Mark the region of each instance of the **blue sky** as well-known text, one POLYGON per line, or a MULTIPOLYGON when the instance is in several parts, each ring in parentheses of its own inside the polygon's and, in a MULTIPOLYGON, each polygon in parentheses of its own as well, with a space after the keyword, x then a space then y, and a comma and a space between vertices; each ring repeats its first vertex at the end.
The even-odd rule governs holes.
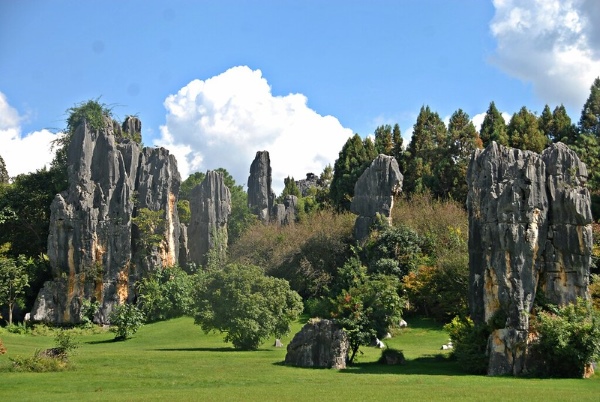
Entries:
POLYGON ((379 125, 399 123, 407 143, 420 106, 428 105, 445 119, 460 107, 472 117, 483 114, 492 100, 501 111, 511 114, 523 106, 539 113, 547 102, 552 108, 562 102, 576 122, 594 78, 600 74, 600 30, 590 22, 600 20, 600 2, 593 0, 535 0, 273 1, 65 1, 22 1, 0 0, 0 151, 11 176, 43 167, 52 157, 47 144, 65 125, 66 109, 80 102, 95 98, 112 107, 117 119, 135 113, 143 122, 143 144, 165 146, 176 155, 182 175, 225 166, 239 183, 245 183, 254 153, 262 149, 270 150, 275 189, 281 189, 284 176, 302 177, 311 170, 318 174, 327 163, 333 163, 346 138, 356 132, 366 137, 379 125))

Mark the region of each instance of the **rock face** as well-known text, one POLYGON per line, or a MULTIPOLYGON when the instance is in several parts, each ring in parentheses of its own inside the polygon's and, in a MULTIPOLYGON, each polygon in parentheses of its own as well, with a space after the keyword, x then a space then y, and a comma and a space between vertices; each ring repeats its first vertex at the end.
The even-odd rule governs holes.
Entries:
POLYGON ((302 367, 329 368, 342 369, 346 368, 346 358, 349 345, 345 332, 330 320, 311 320, 295 336, 287 348, 287 352, 284 363, 302 367))
POLYGON ((48 253, 54 280, 46 283, 40 292, 32 311, 32 320, 59 323, 77 323, 80 319, 80 308, 84 300, 97 300, 101 306, 95 318, 97 323, 106 323, 113 306, 134 298, 134 283, 155 267, 175 264, 178 260, 180 226, 176 206, 180 180, 175 158, 162 148, 140 148, 139 144, 127 138, 132 131, 139 134, 142 125, 137 118, 128 118, 122 128, 108 117, 100 130, 91 129, 84 121, 75 131, 68 149, 68 190, 56 196, 51 206, 50 231, 48 242, 48 253), (142 208, 160 212, 163 224, 159 230, 163 240, 149 250, 140 246, 140 234, 132 220, 142 208))
POLYGON ((272 222, 281 225, 285 225, 293 223, 296 217, 298 200, 296 196, 286 196, 283 204, 275 204, 275 195, 271 186, 272 182, 270 160, 268 151, 258 151, 250 169, 250 175, 248 179, 248 204, 251 211, 264 223, 272 222))
POLYGON ((370 228, 375 221, 378 215, 386 219, 391 223, 391 213, 393 206, 393 199, 394 195, 400 192, 402 188, 403 177, 399 170, 398 164, 394 157, 381 154, 376 157, 371 164, 359 178, 356 183, 354 189, 354 197, 351 204, 351 211, 355 214, 359 215, 355 223, 354 234, 355 238, 360 241, 364 240, 369 234, 370 228))
POLYGON ((268 151, 259 151, 251 165, 250 170, 250 174, 248 180, 248 204, 251 211, 258 216, 262 222, 267 223, 270 221, 270 216, 274 205, 275 195, 272 190, 272 173, 270 163, 270 159, 268 151))
POLYGON ((221 252, 225 253, 228 239, 227 232, 227 226, 228 218, 231 212, 231 197, 229 188, 224 183, 223 174, 215 171, 208 171, 204 180, 192 190, 190 200, 191 220, 187 232, 187 238, 189 253, 189 260, 199 265, 205 265, 207 261, 207 252, 215 247, 219 247, 221 252))
POLYGON ((578 296, 586 297, 591 259, 591 205, 589 191, 583 186, 587 179, 587 170, 576 154, 563 144, 554 144, 541 154, 508 148, 492 143, 484 150, 476 151, 472 158, 467 175, 469 190, 467 204, 469 215, 469 249, 470 283, 469 304, 473 320, 477 323, 491 323, 495 329, 488 341, 489 364, 488 375, 520 374, 524 369, 529 327, 529 316, 537 291, 541 289, 552 302, 561 303, 574 300, 578 296))

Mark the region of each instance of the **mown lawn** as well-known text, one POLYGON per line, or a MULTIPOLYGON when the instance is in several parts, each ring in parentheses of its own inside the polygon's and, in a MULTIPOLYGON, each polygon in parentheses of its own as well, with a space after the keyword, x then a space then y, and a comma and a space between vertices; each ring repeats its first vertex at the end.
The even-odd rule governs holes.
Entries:
MULTIPOLYGON (((384 366, 376 364, 380 351, 374 348, 364 348, 355 366, 343 371, 295 368, 282 365, 286 349, 271 347, 273 340, 254 353, 236 351, 223 341, 220 334, 204 334, 189 317, 144 326, 132 339, 125 342, 112 342, 113 334, 107 333, 79 337, 80 346, 73 358, 74 370, 55 373, 15 373, 8 370, 10 356, 31 356, 36 349, 53 347, 53 337, 9 334, 5 332, 0 335, 9 353, 0 356, 0 401, 73 401, 92 400, 115 401, 179 401, 183 400, 214 401, 230 400, 249 401, 389 401, 397 400, 556 401, 600 401, 600 374, 589 380, 572 379, 568 380, 547 379, 495 378, 462 374, 456 363, 441 356, 440 345, 447 342, 447 336, 439 327, 425 320, 408 321, 410 327, 386 343, 390 346, 403 350, 408 360, 404 366, 384 366)), ((292 332, 298 331, 302 325, 298 322, 292 332)), ((291 336, 282 340, 287 345, 291 336)))

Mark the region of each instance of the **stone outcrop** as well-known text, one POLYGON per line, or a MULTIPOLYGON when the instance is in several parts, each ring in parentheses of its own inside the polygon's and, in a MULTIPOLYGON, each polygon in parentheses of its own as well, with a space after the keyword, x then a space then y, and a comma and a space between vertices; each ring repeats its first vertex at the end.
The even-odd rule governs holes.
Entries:
POLYGON ((208 171, 204 180, 192 190, 190 197, 191 220, 187 232, 187 238, 190 262, 200 265, 205 265, 207 261, 207 252, 218 246, 220 252, 225 253, 228 239, 227 232, 227 226, 228 218, 231 212, 231 197, 229 188, 224 183, 223 173, 215 171, 208 171))
POLYGON ((342 369, 346 368, 346 358, 349 345, 345 332, 331 320, 321 320, 313 319, 304 326, 301 331, 296 334, 288 346, 284 363, 302 367, 329 368, 342 369))
POLYGON ((100 309, 95 318, 97 323, 106 323, 114 306, 134 298, 134 283, 156 267, 178 263, 180 226, 176 206, 180 180, 175 157, 162 148, 140 148, 139 144, 129 139, 130 135, 141 131, 141 122, 136 118, 129 117, 122 127, 107 117, 103 127, 96 130, 84 122, 74 131, 68 150, 68 190, 57 195, 52 203, 48 243, 48 254, 54 280, 46 283, 40 292, 32 311, 32 320, 59 323, 77 323, 80 319, 80 308, 83 300, 94 300, 100 302, 100 309), (160 212, 163 225, 158 225, 162 241, 149 248, 140 244, 140 233, 135 226, 133 218, 144 208, 160 212))
POLYGON ((250 174, 248 180, 248 205, 251 211, 264 223, 268 223, 274 206, 275 195, 271 187, 272 181, 272 172, 270 164, 269 151, 259 151, 251 165, 250 170, 250 174))
POLYGON ((494 330, 488 341, 489 364, 488 375, 520 374, 524 370, 529 327, 529 316, 537 291, 543 291, 548 299, 557 303, 572 301, 578 296, 586 297, 591 259, 591 205, 589 192, 584 186, 587 179, 587 170, 576 154, 563 144, 553 144, 540 155, 532 152, 508 148, 492 143, 484 150, 477 150, 471 160, 467 175, 469 190, 467 204, 469 215, 469 251, 470 281, 469 304, 472 318, 475 322, 492 324, 494 330))
POLYGON ((351 205, 351 212, 358 215, 355 223, 354 234, 355 238, 360 241, 364 240, 369 234, 371 226, 378 217, 388 220, 391 225, 391 213, 393 206, 394 195, 399 193, 402 188, 403 177, 399 170, 397 161, 391 156, 381 154, 376 157, 368 168, 363 173, 356 182, 354 189, 354 196, 351 205))
POLYGON ((327 187, 328 183, 324 182, 319 176, 312 173, 306 173, 306 179, 302 179, 295 182, 300 191, 302 196, 305 197, 310 194, 311 191, 315 191, 313 189, 319 190, 323 189, 327 187))
POLYGON ((250 169, 250 175, 248 179, 248 205, 251 211, 258 217, 261 222, 266 223, 272 222, 281 225, 286 225, 294 222, 297 212, 298 199, 294 196, 286 196, 283 204, 275 204, 275 195, 271 186, 272 182, 270 160, 268 151, 258 151, 250 169))

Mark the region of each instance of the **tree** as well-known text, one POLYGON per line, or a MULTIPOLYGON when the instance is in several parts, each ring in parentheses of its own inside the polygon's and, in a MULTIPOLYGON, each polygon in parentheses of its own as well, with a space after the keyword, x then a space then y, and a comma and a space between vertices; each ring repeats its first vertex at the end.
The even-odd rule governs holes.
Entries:
POLYGON ((282 201, 285 196, 290 195, 298 197, 298 198, 302 197, 302 196, 301 192, 296 183, 293 177, 288 176, 284 180, 284 188, 280 197, 280 201, 281 199, 282 201))
POLYGON ((182 316, 190 312, 192 303, 192 295, 193 277, 177 266, 171 267, 160 267, 140 281, 137 286, 138 296, 138 307, 148 322, 159 321, 182 316))
POLYGON ((579 127, 582 134, 590 134, 600 138, 600 77, 597 77, 592 85, 590 89, 590 94, 584 105, 579 122, 579 127))
POLYGON ((255 350, 271 335, 280 337, 289 332, 291 322, 296 319, 303 309, 302 301, 299 295, 291 289, 287 281, 264 275, 263 270, 257 266, 232 264, 226 266, 221 270, 213 270, 200 274, 194 298, 195 302, 195 322, 206 332, 214 330, 226 333, 225 342, 232 342, 236 349, 255 350))
POLYGON ((399 282, 396 277, 384 275, 376 275, 372 277, 358 274, 354 276, 341 274, 354 281, 354 285, 342 290, 340 294, 333 301, 333 316, 338 324, 344 328, 349 340, 348 363, 352 364, 360 346, 365 346, 369 344, 377 337, 381 338, 401 319, 403 302, 398 293, 399 282))
POLYGON ((13 310, 15 305, 20 302, 22 297, 25 293, 25 289, 29 286, 28 281, 27 269, 28 265, 32 264, 32 261, 21 255, 16 260, 12 258, 4 256, 0 256, 0 304, 4 305, 8 305, 9 317, 8 324, 12 325, 13 310))
POLYGON ((404 177, 404 191, 409 194, 420 193, 428 189, 433 189, 435 181, 435 165, 445 161, 441 158, 447 143, 447 130, 444 123, 436 112, 432 112, 428 106, 423 106, 420 111, 413 129, 413 135, 408 147, 407 164, 406 171, 404 177))
POLYGON ((149 253, 152 249, 160 247, 164 240, 164 231, 165 219, 163 218, 164 212, 163 210, 154 211, 147 208, 138 208, 136 216, 132 217, 132 222, 137 229, 137 245, 142 251, 142 253, 149 253))
POLYGON ((480 131, 480 137, 485 148, 493 141, 497 142, 498 144, 508 146, 509 144, 509 139, 506 130, 506 124, 502 115, 496 107, 494 102, 492 101, 485 115, 480 131))
POLYGON ((333 207, 338 211, 348 211, 354 194, 354 185, 360 176, 377 155, 373 142, 368 138, 363 141, 359 135, 356 134, 347 140, 339 154, 338 158, 335 162, 333 176, 330 188, 330 197, 333 207))
POLYGON ((392 133, 392 138, 393 144, 392 155, 396 160, 399 166, 400 172, 405 172, 406 168, 404 151, 403 144, 403 140, 400 128, 398 124, 396 123, 393 128, 392 133))
POLYGON ((392 155, 394 144, 392 136, 392 126, 388 125, 377 126, 374 133, 375 141, 374 145, 376 150, 378 154, 392 155))
POLYGON ((443 163, 437 165, 442 167, 435 176, 438 178, 438 187, 439 195, 443 197, 450 195, 456 200, 462 202, 466 201, 468 189, 465 178, 471 156, 474 150, 482 147, 482 142, 468 114, 459 109, 451 116, 448 127, 448 144, 446 148, 446 155, 441 160, 443 163))
POLYGON ((553 120, 552 130, 545 134, 554 142, 562 142, 568 145, 571 145, 575 143, 577 135, 577 127, 572 123, 571 119, 567 113, 565 107, 561 104, 554 109, 553 114, 553 120))
POLYGON ((524 106, 517 113, 513 114, 507 128, 509 139, 509 145, 512 147, 524 150, 530 150, 534 152, 541 153, 548 143, 548 139, 538 127, 538 118, 524 106))
POLYGON ((123 341, 129 338, 138 331, 138 329, 142 327, 144 323, 144 315, 135 305, 126 303, 116 306, 109 316, 109 321, 111 325, 110 331, 115 333, 115 340, 119 341, 123 341))
POLYGON ((6 167, 4 159, 0 156, 0 185, 9 183, 9 176, 6 167))

